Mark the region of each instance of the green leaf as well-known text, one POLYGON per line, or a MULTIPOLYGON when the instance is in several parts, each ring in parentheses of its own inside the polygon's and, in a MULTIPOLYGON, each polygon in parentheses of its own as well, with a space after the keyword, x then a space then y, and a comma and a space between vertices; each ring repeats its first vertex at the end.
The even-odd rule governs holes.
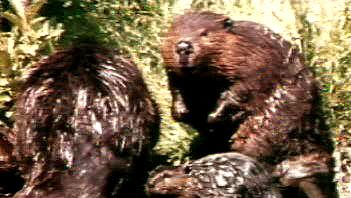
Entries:
POLYGON ((4 12, 0 15, 10 21, 12 23, 17 26, 21 26, 21 21, 20 17, 19 17, 16 15, 7 11, 5 12, 4 12))
POLYGON ((36 17, 38 16, 39 12, 43 5, 47 3, 47 0, 39 0, 37 1, 36 1, 30 5, 27 9, 26 14, 28 21, 30 21, 36 17))
POLYGON ((37 31, 37 36, 40 37, 48 36, 50 34, 50 30, 49 21, 44 21, 42 25, 40 30, 37 31))
POLYGON ((7 79, 5 78, 0 78, 0 86, 2 86, 3 87, 8 85, 9 83, 7 79))
POLYGON ((9 0, 9 1, 11 5, 14 9, 17 15, 23 19, 26 19, 25 13, 25 9, 24 2, 20 0, 9 0))
POLYGON ((12 98, 7 94, 2 93, 1 95, 0 93, 0 102, 7 102, 12 100, 12 98))
POLYGON ((36 25, 46 20, 46 18, 44 17, 37 17, 37 18, 30 20, 29 24, 30 22, 30 25, 36 25))
POLYGON ((4 51, 0 51, 0 67, 2 71, 5 67, 6 68, 10 67, 11 64, 10 55, 8 52, 4 51))

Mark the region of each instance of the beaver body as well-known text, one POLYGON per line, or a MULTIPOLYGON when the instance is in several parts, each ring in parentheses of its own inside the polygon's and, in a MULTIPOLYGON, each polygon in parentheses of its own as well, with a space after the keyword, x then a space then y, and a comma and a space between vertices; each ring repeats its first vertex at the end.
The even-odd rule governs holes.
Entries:
MULTIPOLYGON (((320 166, 311 166, 309 170, 315 167, 325 167, 312 172, 307 169, 300 169, 302 177, 308 177, 319 173, 332 175, 332 159, 331 154, 333 149, 330 137, 323 130, 319 130, 315 113, 318 94, 318 85, 309 69, 305 66, 297 48, 277 34, 260 24, 247 21, 234 21, 223 15, 210 12, 190 12, 176 18, 167 35, 162 48, 162 52, 168 74, 170 87, 173 98, 172 111, 174 118, 194 126, 204 136, 212 136, 207 143, 211 144, 214 136, 225 136, 227 141, 232 133, 232 142, 226 149, 230 149, 258 159, 274 166, 284 161, 300 159, 302 164, 307 165, 304 160, 308 159, 313 164, 320 164, 320 166)), ((226 144, 223 142, 216 145, 226 144)))
POLYGON ((278 190, 272 184, 272 178, 269 173, 262 165, 253 159, 239 153, 229 152, 227 153, 215 154, 207 156, 186 164, 175 167, 161 167, 153 171, 148 179, 147 190, 151 197, 167 197, 206 198, 240 197, 245 198, 280 198, 281 196, 278 190))
POLYGON ((143 169, 149 151, 156 139, 159 119, 157 109, 135 64, 112 51, 95 45, 79 45, 67 50, 57 52, 40 62, 31 72, 25 82, 18 98, 16 108, 16 114, 12 141, 14 150, 13 154, 18 162, 25 181, 24 188, 13 197, 19 198, 50 197, 96 198, 121 196, 125 189, 137 188, 130 179, 134 173, 139 174, 139 168, 143 169))

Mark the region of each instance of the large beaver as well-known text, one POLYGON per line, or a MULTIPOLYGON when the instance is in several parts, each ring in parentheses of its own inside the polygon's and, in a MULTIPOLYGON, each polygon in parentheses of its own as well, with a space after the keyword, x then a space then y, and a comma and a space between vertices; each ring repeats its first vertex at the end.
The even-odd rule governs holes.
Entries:
POLYGON ((176 18, 169 31, 162 47, 162 53, 168 74, 170 87, 173 98, 172 113, 174 117, 195 127, 204 135, 210 134, 211 139, 208 143, 216 147, 226 142, 214 144, 214 137, 221 136, 228 142, 229 135, 236 131, 232 139, 231 149, 237 151, 273 165, 287 160, 286 164, 296 164, 300 161, 302 167, 315 164, 309 168, 292 171, 296 176, 300 175, 304 178, 322 173, 332 173, 331 142, 329 136, 319 129, 314 113, 318 90, 317 84, 308 68, 304 66, 297 48, 293 46, 281 37, 262 25, 247 21, 234 21, 224 15, 207 12, 190 12, 176 18), (324 170, 310 171, 314 167, 324 167, 324 170), (303 161, 307 159, 308 163, 303 161))
POLYGON ((281 196, 278 190, 272 184, 272 178, 262 165, 253 159, 239 153, 229 152, 227 153, 215 154, 204 157, 187 164, 174 167, 160 167, 151 173, 147 185, 147 190, 151 197, 194 198, 221 198, 225 197, 260 198, 280 198, 281 196))
POLYGON ((112 51, 92 44, 86 45, 82 44, 69 49, 57 52, 40 62, 31 72, 24 84, 17 101, 15 121, 12 142, 14 146, 14 155, 19 164, 25 180, 25 186, 13 197, 39 198, 48 197, 97 198, 117 196, 122 197, 132 197, 138 186, 130 178, 134 175, 140 174, 139 169, 147 166, 144 159, 157 137, 158 117, 157 109, 135 64, 112 51), (125 191, 129 195, 122 195, 125 191))

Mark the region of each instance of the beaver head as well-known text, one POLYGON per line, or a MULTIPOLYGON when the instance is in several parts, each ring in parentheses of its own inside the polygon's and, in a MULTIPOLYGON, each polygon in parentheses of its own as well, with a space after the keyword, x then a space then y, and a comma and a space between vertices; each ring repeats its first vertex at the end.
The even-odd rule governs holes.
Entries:
POLYGON ((173 70, 184 68, 194 68, 202 65, 203 66, 211 65, 215 61, 213 57, 220 53, 223 49, 223 43, 227 42, 226 39, 230 33, 229 31, 233 25, 233 21, 229 18, 223 15, 209 12, 191 12, 177 17, 174 22, 169 31, 166 35, 166 39, 162 48, 162 55, 167 66, 173 70))
POLYGON ((275 71, 279 72, 275 69, 284 63, 291 53, 291 45, 280 36, 261 24, 247 21, 235 21, 224 15, 204 11, 202 12, 189 12, 176 18, 170 28, 170 30, 165 36, 165 40, 162 47, 162 54, 168 71, 185 73, 183 71, 189 71, 209 75, 213 78, 217 73, 221 76, 226 76, 231 79, 236 78, 242 79, 251 77, 251 75, 256 75, 260 72, 271 74, 275 71))
POLYGON ((174 167, 160 167, 156 169, 151 173, 146 186, 147 191, 151 197, 187 198, 198 198, 202 197, 213 198, 221 197, 266 198, 281 198, 280 192, 276 189, 268 172, 265 167, 255 160, 239 153, 231 152, 209 155, 189 163, 174 167))

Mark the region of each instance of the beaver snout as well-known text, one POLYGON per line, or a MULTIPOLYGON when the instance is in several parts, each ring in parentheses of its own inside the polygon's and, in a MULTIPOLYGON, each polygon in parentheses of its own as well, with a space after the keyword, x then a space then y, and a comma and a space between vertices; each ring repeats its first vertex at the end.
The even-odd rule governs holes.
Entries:
POLYGON ((194 49, 191 43, 187 41, 180 41, 176 46, 176 53, 180 55, 188 55, 194 52, 194 49))
POLYGON ((175 47, 175 50, 178 55, 178 61, 180 65, 182 65, 183 68, 189 68, 193 66, 192 63, 192 58, 191 58, 194 52, 194 48, 192 44, 190 42, 186 41, 181 41, 177 43, 175 47))

